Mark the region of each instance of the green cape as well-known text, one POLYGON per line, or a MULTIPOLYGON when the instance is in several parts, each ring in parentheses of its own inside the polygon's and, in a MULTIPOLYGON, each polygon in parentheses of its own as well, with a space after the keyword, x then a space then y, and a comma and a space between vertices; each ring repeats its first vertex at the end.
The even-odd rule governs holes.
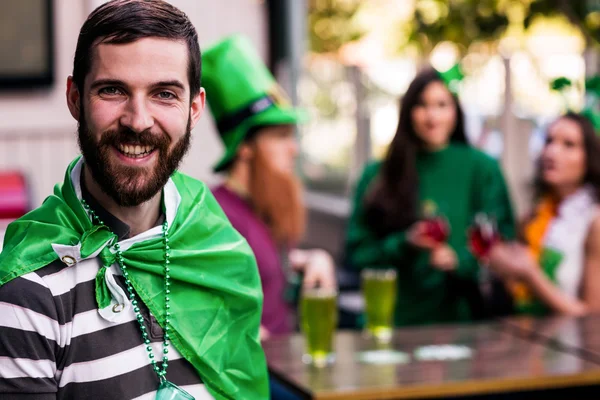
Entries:
MULTIPOLYGON (((177 172, 171 178, 182 198, 169 231, 169 242, 171 249, 171 305, 170 314, 171 340, 176 349, 194 366, 211 394, 217 399, 267 399, 269 394, 266 364, 258 335, 262 305, 262 289, 254 256, 246 241, 232 226, 207 187, 201 182, 177 172)), ((93 226, 76 194, 71 178, 72 170, 80 159, 76 159, 68 167, 63 184, 55 187, 54 194, 48 197, 41 206, 9 225, 5 234, 3 250, 0 254, 0 286, 15 278, 39 269, 58 259, 50 244, 74 245, 81 244, 81 257, 86 257, 101 249, 100 259, 106 265, 115 261, 106 244, 116 242, 116 236, 105 227, 93 226)), ((164 288, 163 265, 164 251, 162 238, 153 238, 135 244, 123 253, 132 284, 142 300, 164 328, 164 288)))

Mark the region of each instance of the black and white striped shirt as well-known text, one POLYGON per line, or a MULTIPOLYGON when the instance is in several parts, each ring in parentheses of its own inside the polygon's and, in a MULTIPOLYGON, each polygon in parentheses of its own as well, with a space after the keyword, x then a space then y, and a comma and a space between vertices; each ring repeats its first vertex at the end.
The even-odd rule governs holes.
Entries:
MULTIPOLYGON (((122 311, 118 321, 110 321, 99 314, 95 298, 95 277, 101 266, 99 258, 90 258, 69 266, 58 260, 36 271, 15 279, 0 287, 0 400, 91 399, 155 399, 159 381, 150 363, 132 307, 122 311)), ((211 399, 196 371, 171 345, 167 378, 194 396, 196 400, 211 399)), ((162 354, 163 330, 145 307, 141 307, 155 354, 162 354)), ((128 227, 108 214, 101 217, 120 237, 128 232, 128 227)), ((116 263, 109 270, 115 277, 118 284, 124 289, 123 279, 116 263)))

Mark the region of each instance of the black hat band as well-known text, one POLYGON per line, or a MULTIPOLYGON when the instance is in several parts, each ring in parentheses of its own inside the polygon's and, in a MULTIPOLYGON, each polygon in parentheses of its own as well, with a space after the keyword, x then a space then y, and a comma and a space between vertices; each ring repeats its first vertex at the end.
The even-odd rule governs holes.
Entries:
POLYGON ((275 101, 271 96, 267 94, 251 102, 239 111, 221 118, 217 123, 217 128, 220 134, 222 135, 236 128, 249 118, 262 112, 274 105, 275 101))

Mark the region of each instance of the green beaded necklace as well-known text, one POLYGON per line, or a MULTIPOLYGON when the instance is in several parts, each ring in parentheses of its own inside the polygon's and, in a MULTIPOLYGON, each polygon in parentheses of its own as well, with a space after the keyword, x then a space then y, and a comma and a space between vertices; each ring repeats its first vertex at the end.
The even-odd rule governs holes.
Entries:
MULTIPOLYGON (((169 303, 170 285, 170 251, 168 233, 168 223, 166 220, 162 226, 163 239, 165 252, 164 263, 165 314, 163 345, 162 369, 158 366, 144 322, 136 298, 129 276, 122 252, 119 243, 115 243, 113 247, 115 251, 117 263, 120 268, 125 281, 126 286, 142 335, 142 339, 146 347, 150 361, 160 381, 160 386, 157 395, 157 399, 164 397, 164 398, 175 399, 180 398, 193 400, 192 396, 172 383, 166 380, 166 375, 168 366, 169 340, 170 307, 169 303), (168 397, 174 394, 173 393, 182 397, 168 397)), ((106 226, 103 221, 99 218, 83 198, 81 201, 85 210, 98 225, 106 226)))
MULTIPOLYGON (((125 280, 126 287, 138 322, 142 333, 142 339, 144 343, 154 370, 157 374, 161 381, 165 379, 166 371, 168 367, 169 325, 170 308, 169 301, 170 287, 169 262, 170 252, 168 234, 168 224, 166 220, 162 227, 164 245, 165 245, 164 279, 165 293, 165 320, 163 350, 163 364, 161 370, 157 364, 156 358, 152 349, 146 328, 135 295, 124 260, 122 252, 119 243, 114 243, 114 248, 116 252, 116 259, 125 280)), ((84 208, 99 225, 106 226, 103 222, 90 207, 85 200, 81 200, 84 208)))

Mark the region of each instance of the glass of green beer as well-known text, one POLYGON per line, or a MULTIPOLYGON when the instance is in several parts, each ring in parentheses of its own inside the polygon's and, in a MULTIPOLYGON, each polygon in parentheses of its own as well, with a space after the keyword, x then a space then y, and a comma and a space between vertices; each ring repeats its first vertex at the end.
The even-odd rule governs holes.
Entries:
POLYGON ((333 362, 335 358, 333 350, 333 341, 334 335, 337 325, 337 291, 334 289, 312 288, 314 289, 303 289, 301 294, 300 307, 301 329, 305 337, 306 342, 307 352, 303 357, 303 361, 318 367, 323 367, 333 362))
POLYGON ((367 331, 379 341, 386 342, 391 339, 393 330, 393 322, 397 291, 397 274, 395 270, 391 269, 364 269, 361 274, 363 295, 365 302, 365 314, 367 331))

